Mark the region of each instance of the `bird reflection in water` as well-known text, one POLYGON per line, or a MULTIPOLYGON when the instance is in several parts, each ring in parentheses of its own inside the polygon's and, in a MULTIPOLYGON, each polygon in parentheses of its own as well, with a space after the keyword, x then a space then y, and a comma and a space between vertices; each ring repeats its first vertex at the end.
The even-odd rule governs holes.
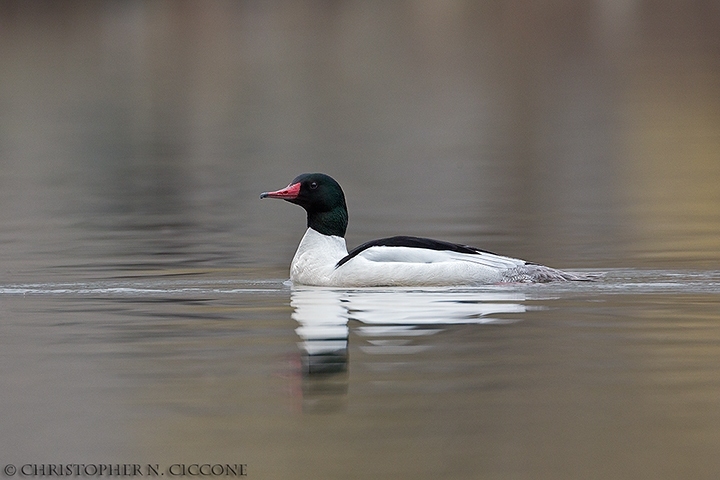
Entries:
POLYGON ((343 289, 319 287, 294 286, 291 291, 292 318, 299 323, 296 332, 301 340, 299 344, 302 356, 303 396, 328 400, 334 395, 342 395, 347 392, 349 353, 349 319, 362 324, 353 328, 354 334, 368 341, 358 349, 367 355, 408 355, 417 354, 433 347, 426 344, 421 345, 413 344, 413 339, 433 335, 443 330, 443 326, 465 324, 491 324, 516 322, 518 318, 496 317, 500 314, 519 314, 528 310, 525 293, 518 292, 439 288, 417 289, 397 289, 379 288, 343 289))
POLYGON ((291 295, 292 318, 299 323, 296 332, 303 341, 299 344, 302 354, 303 373, 310 374, 346 372, 348 360, 348 342, 349 330, 348 326, 347 291, 309 287, 293 288, 291 295))
POLYGON ((369 346, 363 347, 364 352, 370 354, 409 354, 427 348, 407 345, 386 338, 412 337, 437 333, 442 325, 504 323, 515 321, 492 316, 498 314, 517 314, 527 311, 524 293, 433 289, 357 289, 353 290, 303 286, 292 288, 291 295, 292 318, 300 324, 295 331, 302 340, 299 345, 303 355, 303 370, 305 374, 330 373, 347 371, 348 355, 349 320, 356 320, 363 324, 357 331, 358 335, 371 338, 369 346))

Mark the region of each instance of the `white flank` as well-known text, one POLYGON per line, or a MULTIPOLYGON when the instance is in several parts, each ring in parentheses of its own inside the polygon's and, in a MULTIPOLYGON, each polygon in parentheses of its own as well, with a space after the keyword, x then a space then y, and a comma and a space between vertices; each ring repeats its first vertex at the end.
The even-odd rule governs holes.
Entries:
POLYGON ((348 254, 345 239, 337 236, 327 236, 308 228, 300 243, 291 265, 290 277, 294 283, 308 285, 340 287, 388 286, 432 286, 475 285, 505 282, 528 282, 566 279, 565 274, 547 267, 528 265, 522 260, 486 253, 470 254, 411 247, 375 246, 363 251, 339 267, 336 263, 348 254))

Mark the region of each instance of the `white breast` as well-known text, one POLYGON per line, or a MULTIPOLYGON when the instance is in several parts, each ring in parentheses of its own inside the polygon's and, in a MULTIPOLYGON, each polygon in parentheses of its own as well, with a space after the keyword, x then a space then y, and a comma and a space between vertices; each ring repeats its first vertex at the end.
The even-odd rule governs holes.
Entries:
POLYGON ((319 233, 312 228, 308 228, 299 245, 291 264, 290 277, 293 282, 306 285, 331 286, 339 286, 334 283, 335 264, 348 253, 344 238, 336 236, 328 236, 319 233))

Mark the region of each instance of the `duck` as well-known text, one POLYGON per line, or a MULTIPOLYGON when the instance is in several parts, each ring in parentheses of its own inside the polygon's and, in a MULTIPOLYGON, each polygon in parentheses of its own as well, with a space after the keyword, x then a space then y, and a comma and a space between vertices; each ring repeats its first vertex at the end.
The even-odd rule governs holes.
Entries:
POLYGON ((304 173, 293 179, 286 188, 261 193, 260 198, 280 199, 301 206, 307 213, 307 227, 290 265, 290 279, 293 284, 327 287, 403 287, 470 286, 510 283, 538 283, 593 280, 591 276, 567 272, 519 259, 500 255, 471 246, 413 236, 396 236, 367 241, 348 252, 345 238, 349 216, 344 193, 339 183, 329 175, 322 173, 304 173))

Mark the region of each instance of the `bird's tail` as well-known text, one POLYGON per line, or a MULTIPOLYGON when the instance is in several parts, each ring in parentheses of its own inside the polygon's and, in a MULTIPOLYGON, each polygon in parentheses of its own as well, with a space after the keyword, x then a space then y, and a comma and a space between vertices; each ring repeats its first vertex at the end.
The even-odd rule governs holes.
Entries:
POLYGON ((581 281, 583 282, 596 281, 602 278, 603 274, 598 272, 586 273, 576 273, 564 271, 537 264, 528 263, 523 266, 506 271, 504 277, 506 282, 535 283, 546 283, 560 281, 581 281))

